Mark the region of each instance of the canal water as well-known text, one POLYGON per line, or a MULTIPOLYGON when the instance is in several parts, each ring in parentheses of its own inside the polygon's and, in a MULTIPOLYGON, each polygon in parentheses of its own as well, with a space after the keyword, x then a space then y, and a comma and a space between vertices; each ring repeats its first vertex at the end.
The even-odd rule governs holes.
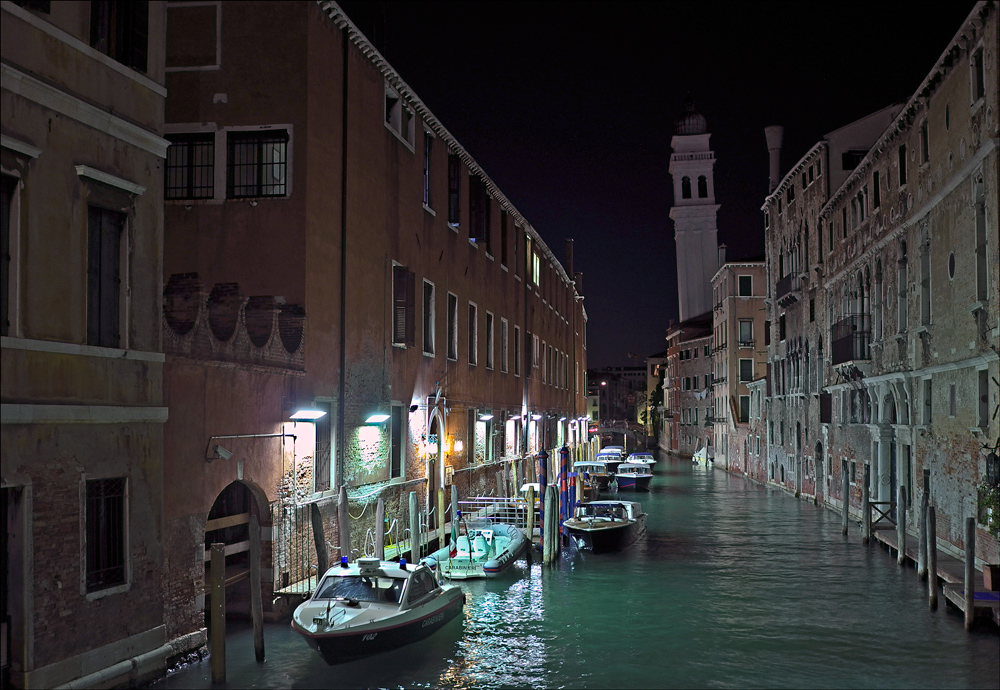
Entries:
MULTIPOLYGON (((862 546, 856 524, 845 539, 838 514, 725 473, 659 454, 650 494, 637 494, 648 517, 647 533, 626 551, 615 554, 570 553, 554 568, 523 561, 501 579, 467 581, 465 614, 425 641, 365 660, 330 667, 285 623, 265 626, 266 662, 255 662, 250 626, 229 622, 227 687, 354 688, 955 688, 1000 688, 1000 640, 994 631, 965 632, 961 615, 947 609, 942 596, 938 611, 928 611, 925 585, 911 567, 901 568, 883 548, 862 546)), ((212 688, 209 660, 186 666, 153 685, 158 688, 212 688)))

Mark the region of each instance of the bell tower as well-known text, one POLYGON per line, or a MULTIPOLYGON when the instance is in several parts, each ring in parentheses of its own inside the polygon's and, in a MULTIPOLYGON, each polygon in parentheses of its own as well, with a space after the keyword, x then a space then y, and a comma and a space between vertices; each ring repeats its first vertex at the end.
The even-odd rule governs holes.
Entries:
POLYGON ((710 148, 706 120, 696 109, 689 93, 685 103, 685 112, 675 121, 675 133, 671 141, 672 152, 669 169, 673 182, 674 204, 670 211, 675 230, 679 312, 680 322, 711 311, 712 307, 712 293, 711 280, 719 267, 719 253, 717 239, 717 213, 720 206, 716 204, 714 190, 714 153, 710 148))

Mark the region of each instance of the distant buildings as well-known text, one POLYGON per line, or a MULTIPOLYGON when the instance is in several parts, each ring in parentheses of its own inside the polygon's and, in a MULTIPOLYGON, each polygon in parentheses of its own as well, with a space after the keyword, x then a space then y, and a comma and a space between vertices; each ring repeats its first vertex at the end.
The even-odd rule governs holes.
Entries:
POLYGON ((602 421, 620 421, 637 422, 639 413, 645 409, 646 380, 644 367, 609 367, 601 369, 592 369, 587 372, 588 382, 588 395, 594 399, 593 405, 596 416, 591 415, 591 419, 602 421))

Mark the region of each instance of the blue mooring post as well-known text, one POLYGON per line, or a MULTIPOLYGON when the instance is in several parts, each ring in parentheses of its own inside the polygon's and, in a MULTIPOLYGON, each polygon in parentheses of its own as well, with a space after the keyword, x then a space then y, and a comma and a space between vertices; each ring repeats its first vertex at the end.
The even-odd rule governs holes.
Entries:
POLYGON ((540 506, 539 522, 540 544, 544 544, 545 508, 545 503, 544 499, 548 483, 548 467, 547 469, 548 453, 543 447, 537 455, 539 466, 539 496, 541 497, 540 506))
POLYGON ((573 516, 578 499, 576 495, 576 482, 577 472, 570 472, 568 475, 568 507, 565 513, 566 519, 573 516))
POLYGON ((569 448, 565 445, 559 449, 560 468, 559 473, 560 507, 560 520, 559 525, 561 534, 563 522, 567 519, 568 501, 568 488, 567 484, 568 478, 568 458, 569 448))

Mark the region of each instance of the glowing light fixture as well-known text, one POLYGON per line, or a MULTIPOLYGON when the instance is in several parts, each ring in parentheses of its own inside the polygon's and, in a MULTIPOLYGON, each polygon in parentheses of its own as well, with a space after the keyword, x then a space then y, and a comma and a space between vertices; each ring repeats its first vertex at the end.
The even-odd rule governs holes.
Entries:
POLYGON ((531 417, 532 420, 538 420, 542 418, 542 415, 540 414, 533 414, 531 417))
POLYGON ((365 423, 370 424, 375 424, 384 422, 389 419, 390 415, 385 413, 374 413, 369 416, 365 421, 365 423))
POLYGON ((455 440, 454 443, 454 451, 457 452, 462 452, 464 447, 463 441, 461 440, 455 440))
POLYGON ((558 421, 564 421, 568 418, 564 416, 561 416, 558 421))
POLYGON ((488 414, 484 414, 479 417, 480 421, 488 421, 492 419, 493 419, 494 415, 487 413, 488 414))
POLYGON ((328 413, 326 411, 317 409, 299 409, 289 416, 290 420, 305 421, 314 421, 323 417, 328 413))

